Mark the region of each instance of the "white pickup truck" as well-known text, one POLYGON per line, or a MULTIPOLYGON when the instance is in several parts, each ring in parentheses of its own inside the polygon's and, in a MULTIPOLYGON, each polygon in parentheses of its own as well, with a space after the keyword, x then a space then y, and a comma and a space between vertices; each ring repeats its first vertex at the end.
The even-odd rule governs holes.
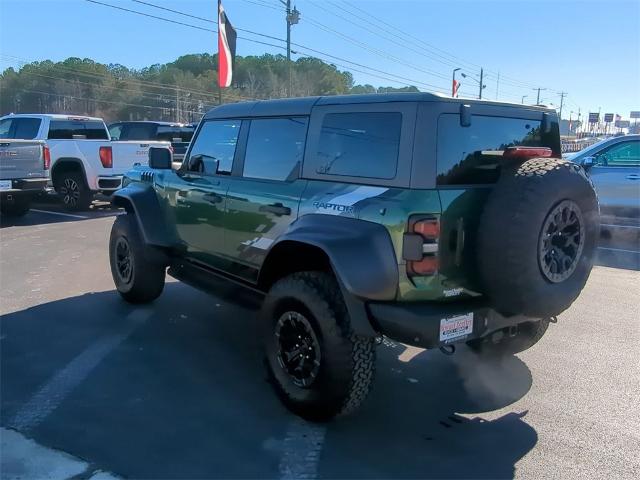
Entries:
POLYGON ((11 114, 0 118, 0 139, 8 139, 41 140, 45 141, 51 155, 50 174, 52 185, 61 198, 66 208, 70 210, 83 210, 88 208, 96 192, 109 194, 120 188, 123 174, 137 164, 143 165, 148 163, 148 151, 151 146, 171 148, 170 142, 148 141, 112 141, 104 121, 100 118, 80 116, 44 114, 11 114))

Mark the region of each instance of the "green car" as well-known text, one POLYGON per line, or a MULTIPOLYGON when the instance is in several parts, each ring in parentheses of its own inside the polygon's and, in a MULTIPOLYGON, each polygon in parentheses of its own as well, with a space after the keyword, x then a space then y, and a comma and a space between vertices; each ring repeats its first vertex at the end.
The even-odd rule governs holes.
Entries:
POLYGON ((133 303, 151 302, 162 293, 166 272, 185 283, 214 292, 223 282, 243 286, 264 296, 261 312, 267 370, 277 393, 290 410, 310 420, 326 420, 355 411, 367 395, 373 382, 376 348, 383 336, 410 345, 453 353, 460 343, 483 355, 513 354, 529 348, 541 338, 550 323, 577 298, 590 273, 598 234, 598 202, 592 185, 581 166, 562 160, 557 113, 544 108, 483 101, 461 100, 425 93, 302 98, 228 104, 209 111, 200 123, 180 169, 172 170, 170 150, 159 148, 151 150, 149 166, 130 171, 112 201, 128 213, 116 218, 110 238, 111 269, 116 287, 124 299, 133 303))

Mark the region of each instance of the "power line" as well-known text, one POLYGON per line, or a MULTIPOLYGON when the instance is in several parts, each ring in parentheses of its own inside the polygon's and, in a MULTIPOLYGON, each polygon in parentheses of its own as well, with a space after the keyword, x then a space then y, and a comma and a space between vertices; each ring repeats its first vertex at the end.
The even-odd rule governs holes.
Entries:
MULTIPOLYGON (((87 2, 116 9, 166 22, 180 25, 212 33, 218 33, 218 29, 211 29, 166 18, 118 6, 98 1, 99 0, 84 0, 87 2)), ((281 49, 285 49, 285 47, 245 37, 239 36, 237 38, 251 42, 281 49)), ((277 37, 271 37, 263 34, 251 32, 247 30, 242 30, 246 32, 265 37, 275 38, 277 37)), ((157 7, 164 9, 164 7, 157 7)), ((212 21, 211 21, 213 23, 217 23, 212 21)))
MULTIPOLYGON (((213 97, 217 98, 217 94, 180 87, 176 85, 165 84, 156 82, 151 82, 138 79, 134 77, 126 78, 119 78, 112 74, 106 74, 95 72, 88 72, 81 70, 60 66, 52 63, 51 68, 65 73, 67 72, 92 78, 127 82, 133 85, 170 90, 174 92, 178 91, 204 97, 213 97)), ((3 57, 12 59, 23 65, 29 66, 31 63, 24 59, 6 54, 0 54, 3 57)), ((255 100, 254 98, 233 94, 225 94, 228 96, 233 96, 240 99, 247 100, 255 100)))
MULTIPOLYGON (((142 108, 164 109, 168 109, 170 107, 163 107, 140 104, 135 104, 124 102, 103 100, 99 100, 90 98, 73 96, 72 95, 60 94, 39 91, 26 89, 18 89, 22 92, 39 94, 53 96, 69 98, 86 101, 100 103, 116 104, 120 105, 131 106, 142 108)), ((196 111, 190 110, 184 110, 188 113, 202 114, 203 112, 196 111)))
MULTIPOLYGON (((292 42, 291 44, 295 46, 318 55, 340 61, 386 75, 398 78, 399 79, 411 82, 409 85, 417 83, 425 85, 429 87, 442 88, 416 81, 417 80, 390 74, 386 72, 355 62, 308 47, 304 45, 292 42)), ((85 0, 85 1, 144 16, 160 20, 167 22, 215 33, 218 31, 181 22, 176 21, 162 17, 155 16, 134 10, 116 6, 94 0, 85 0)), ((285 47, 279 46, 241 37, 237 37, 250 41, 280 48, 285 49, 285 47)), ((366 72, 359 72, 362 73, 369 74, 366 72)), ((343 67, 344 68, 352 68, 350 67, 343 67)))

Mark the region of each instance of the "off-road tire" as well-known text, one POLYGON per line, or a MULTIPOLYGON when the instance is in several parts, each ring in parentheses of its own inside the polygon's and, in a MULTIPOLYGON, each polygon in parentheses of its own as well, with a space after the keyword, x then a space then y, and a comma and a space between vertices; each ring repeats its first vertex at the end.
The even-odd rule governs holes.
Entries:
POLYGON ((541 319, 541 320, 522 323, 518 325, 518 331, 516 335, 512 337, 505 334, 498 342, 494 343, 490 336, 470 341, 467 344, 471 350, 480 355, 487 356, 504 356, 513 355, 527 350, 536 344, 544 335, 548 329, 549 323, 549 319, 541 319))
POLYGON ((147 248, 143 242, 134 215, 130 214, 117 215, 111 231, 109 248, 111 272, 116 288, 121 296, 128 302, 135 304, 149 303, 159 297, 163 290, 165 282, 166 266, 153 260, 146 250, 147 248), (123 246, 123 242, 127 245, 130 255, 130 275, 126 276, 119 272, 118 259, 118 249, 123 246))
POLYGON ((21 217, 25 215, 29 212, 30 208, 31 202, 30 198, 26 197, 15 197, 11 202, 4 200, 0 201, 0 213, 5 216, 14 218, 21 217))
POLYGON ((497 310, 505 315, 522 314, 535 318, 546 318, 554 316, 567 309, 578 296, 585 284, 591 271, 599 232, 599 213, 597 199, 593 185, 581 167, 570 162, 549 158, 536 158, 512 167, 506 166, 488 200, 481 216, 478 234, 478 259, 480 276, 484 290, 497 310), (574 270, 562 281, 551 281, 543 272, 540 248, 545 223, 556 209, 566 201, 580 210, 584 230, 581 249, 572 264, 574 270))
POLYGON ((264 330, 265 362, 270 381, 281 400, 291 411, 308 420, 315 421, 327 421, 337 416, 348 415, 357 409, 367 396, 373 381, 375 370, 375 339, 359 337, 352 330, 348 313, 338 284, 333 276, 322 272, 299 272, 286 277, 276 282, 270 290, 263 305, 262 316, 264 330), (321 354, 319 370, 314 382, 305 388, 297 385, 278 361, 279 341, 276 335, 276 327, 279 317, 290 311, 298 312, 306 317, 318 340, 321 354))
POLYGON ((93 195, 86 184, 86 180, 81 172, 71 170, 56 174, 54 178, 54 187, 56 192, 59 196, 65 209, 69 211, 87 211, 92 203, 93 195))

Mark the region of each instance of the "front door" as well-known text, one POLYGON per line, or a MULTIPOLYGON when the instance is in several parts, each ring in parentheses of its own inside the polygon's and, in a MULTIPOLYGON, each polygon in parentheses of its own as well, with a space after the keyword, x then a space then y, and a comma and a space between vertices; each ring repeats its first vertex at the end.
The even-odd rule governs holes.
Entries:
POLYGON ((304 153, 308 119, 304 117, 254 119, 250 123, 245 152, 240 176, 231 179, 227 197, 227 216, 226 220, 225 255, 234 262, 236 269, 235 273, 251 280, 255 280, 259 269, 269 249, 275 240, 284 233, 292 222, 297 218, 299 202, 307 182, 298 178, 304 153))
POLYGON ((595 164, 589 171, 598 195, 603 219, 603 223, 615 221, 620 218, 629 219, 635 223, 640 221, 640 141, 632 140, 615 144, 603 152, 599 153, 595 156, 595 164))
POLYGON ((171 184, 171 191, 166 193, 174 211, 177 233, 180 240, 190 256, 214 266, 218 265, 224 246, 225 224, 227 193, 241 125, 240 120, 213 120, 204 122, 195 138, 188 156, 185 160, 177 181, 171 184))

